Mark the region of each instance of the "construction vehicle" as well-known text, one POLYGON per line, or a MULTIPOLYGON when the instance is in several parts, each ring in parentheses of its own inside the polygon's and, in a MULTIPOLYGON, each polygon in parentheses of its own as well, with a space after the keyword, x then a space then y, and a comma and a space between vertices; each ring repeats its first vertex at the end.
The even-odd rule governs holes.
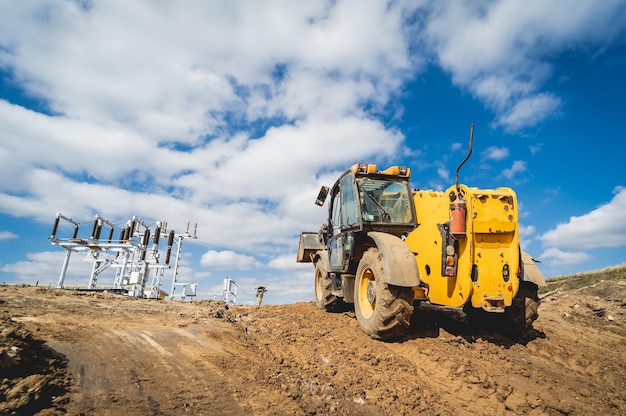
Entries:
POLYGON ((522 252, 519 245, 518 208, 515 192, 509 188, 485 189, 471 188, 458 182, 459 171, 472 153, 473 123, 470 132, 470 151, 456 170, 456 183, 443 192, 430 190, 410 190, 410 168, 395 166, 379 171, 374 164, 357 163, 341 175, 332 188, 322 187, 316 201, 321 207, 329 195, 328 219, 318 232, 301 232, 297 262, 312 262, 315 268, 315 293, 317 307, 327 311, 343 310, 352 303, 360 328, 373 339, 401 338, 410 324, 415 302, 426 301, 436 305, 462 308, 470 321, 496 315, 515 331, 524 331, 537 317, 538 287, 545 284, 543 277, 528 255, 522 252))

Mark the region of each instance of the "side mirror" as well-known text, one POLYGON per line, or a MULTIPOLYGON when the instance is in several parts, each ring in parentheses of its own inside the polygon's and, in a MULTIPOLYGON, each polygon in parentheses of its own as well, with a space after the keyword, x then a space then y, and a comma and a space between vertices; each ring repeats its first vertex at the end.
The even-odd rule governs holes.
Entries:
POLYGON ((322 207, 327 197, 329 190, 329 188, 325 186, 322 186, 316 199, 315 204, 322 207))

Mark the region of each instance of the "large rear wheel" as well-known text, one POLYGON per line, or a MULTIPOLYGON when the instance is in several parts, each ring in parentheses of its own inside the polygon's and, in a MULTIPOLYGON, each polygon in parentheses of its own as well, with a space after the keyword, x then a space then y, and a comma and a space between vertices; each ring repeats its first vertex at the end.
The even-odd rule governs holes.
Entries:
POLYGON ((370 248, 364 254, 359 264, 355 281, 355 312, 357 320, 361 329, 372 338, 387 340, 403 336, 405 330, 409 327, 411 316, 413 312, 413 292, 411 288, 390 285, 386 283, 381 256, 377 248, 370 248))
POLYGON ((538 317, 538 309, 540 302, 538 295, 538 287, 534 283, 523 281, 520 284, 518 292, 512 302, 512 305, 505 311, 505 315, 509 322, 509 324, 514 331, 520 332, 530 328, 534 322, 538 317))
POLYGON ((315 265, 315 283, 316 305, 318 308, 330 312, 335 311, 340 303, 340 299, 332 293, 332 282, 328 273, 323 266, 323 261, 319 260, 315 265))

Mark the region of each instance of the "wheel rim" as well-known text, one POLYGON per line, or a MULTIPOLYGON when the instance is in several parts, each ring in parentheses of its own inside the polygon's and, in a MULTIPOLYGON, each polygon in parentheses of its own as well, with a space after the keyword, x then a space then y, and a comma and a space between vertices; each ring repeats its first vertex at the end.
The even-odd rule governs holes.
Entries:
POLYGON ((364 319, 369 319, 373 315, 376 302, 375 289, 375 276, 371 269, 365 268, 359 277, 358 300, 361 313, 364 319))
POLYGON ((315 288, 316 300, 321 301, 323 296, 322 295, 322 273, 318 271, 316 273, 315 281, 316 280, 315 284, 315 288))

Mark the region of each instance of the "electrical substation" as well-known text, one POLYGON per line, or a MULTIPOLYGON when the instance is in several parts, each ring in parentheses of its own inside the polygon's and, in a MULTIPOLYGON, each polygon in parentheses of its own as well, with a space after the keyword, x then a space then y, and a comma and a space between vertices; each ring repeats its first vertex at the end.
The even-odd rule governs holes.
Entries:
POLYGON ((197 283, 182 283, 177 281, 183 241, 187 238, 197 239, 197 223, 191 235, 188 222, 185 233, 177 233, 172 230, 167 231, 167 221, 160 221, 153 225, 148 225, 135 216, 121 228, 118 239, 114 239, 116 225, 96 214, 89 238, 79 237, 81 223, 58 213, 55 219, 51 235, 49 239, 53 245, 58 245, 66 250, 57 288, 65 288, 65 278, 72 253, 85 253, 84 260, 93 263, 88 284, 78 289, 95 291, 104 290, 119 293, 138 298, 159 299, 179 297, 183 299, 196 296, 197 283), (112 286, 98 286, 98 279, 102 272, 110 268, 115 269, 115 278, 112 286), (71 237, 62 237, 56 236, 62 221, 71 224, 73 231, 71 237), (172 269, 172 280, 170 293, 166 294, 162 289, 164 281, 165 271, 172 269), (161 259, 160 243, 166 240, 165 258, 161 259), (173 268, 170 263, 173 250, 175 252, 173 268))

